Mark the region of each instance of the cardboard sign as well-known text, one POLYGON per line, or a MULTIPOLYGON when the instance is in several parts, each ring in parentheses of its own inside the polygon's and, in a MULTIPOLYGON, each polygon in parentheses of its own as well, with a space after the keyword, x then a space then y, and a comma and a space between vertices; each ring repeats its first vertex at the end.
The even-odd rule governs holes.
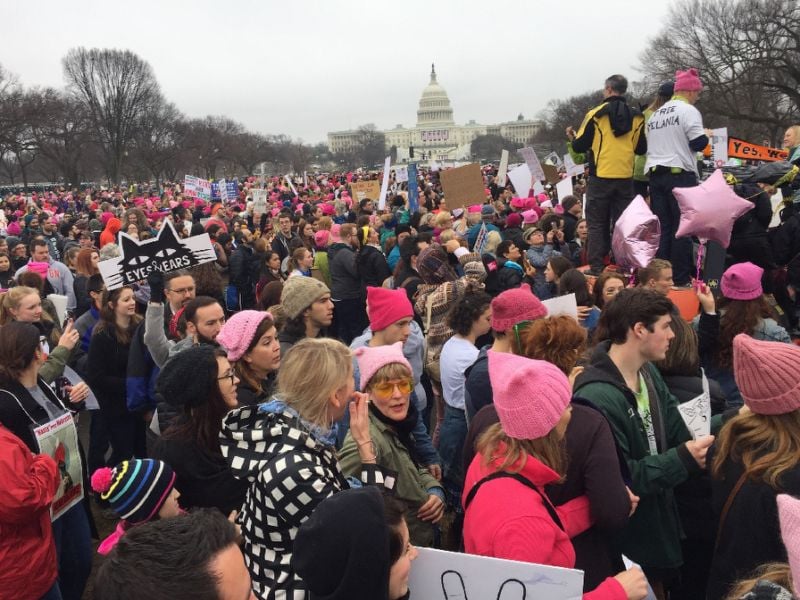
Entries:
POLYGON ((386 203, 386 197, 388 192, 388 188, 391 165, 391 157, 387 156, 385 160, 380 191, 379 193, 378 208, 380 210, 384 210, 386 203))
POLYGON ((428 600, 491 600, 496 599, 521 600, 525 598, 553 600, 580 600, 583 596, 583 572, 579 570, 439 550, 427 548, 418 548, 419 558, 412 566, 409 579, 410 597, 428 600))
POLYGON ((366 198, 373 200, 378 200, 381 192, 381 183, 376 180, 370 180, 366 181, 361 181, 350 183, 351 196, 357 203, 366 198))
POLYGON ((578 320, 578 312, 577 308, 576 297, 574 293, 566 295, 556 297, 543 301, 542 304, 548 309, 548 316, 568 315, 578 320))
POLYGON ((211 190, 211 182, 191 175, 186 175, 184 181, 184 195, 189 197, 202 199, 208 201, 210 201, 212 197, 211 190))
POLYGON ((448 209, 483 203, 485 199, 485 188, 480 167, 476 162, 461 167, 440 171, 440 179, 448 209))
POLYGON ((561 179, 557 168, 552 165, 546 164, 542 166, 544 174, 544 178, 549 184, 554 185, 558 183, 561 179))
POLYGON ((183 239, 178 236, 171 222, 165 219, 160 230, 155 238, 139 241, 120 231, 118 240, 120 247, 121 255, 117 258, 100 261, 98 267, 108 290, 111 290, 145 280, 150 273, 157 270, 164 273, 186 268, 216 260, 216 253, 207 233, 183 239))
POLYGON ((508 172, 508 177, 514 188, 514 195, 517 197, 524 198, 528 197, 529 192, 531 188, 532 179, 530 170, 526 164, 521 164, 508 172))
POLYGON ((500 163, 496 180, 496 184, 500 187, 505 187, 506 183, 508 166, 509 158, 509 152, 506 150, 502 150, 500 163))
POLYGON ((708 380, 703 370, 702 379, 703 393, 691 400, 678 405, 678 409, 686 425, 694 439, 710 435, 711 416, 710 395, 708 380))
POLYGON ((540 181, 545 179, 545 173, 539 160, 532 147, 525 147, 518 150, 517 151, 520 156, 526 163, 532 175, 535 179, 540 181))
POLYGON ((51 506, 51 519, 56 520, 83 499, 84 493, 81 459, 78 447, 77 430, 71 413, 66 413, 40 426, 33 427, 33 433, 38 444, 40 453, 49 455, 54 459, 58 467, 60 482, 51 506))

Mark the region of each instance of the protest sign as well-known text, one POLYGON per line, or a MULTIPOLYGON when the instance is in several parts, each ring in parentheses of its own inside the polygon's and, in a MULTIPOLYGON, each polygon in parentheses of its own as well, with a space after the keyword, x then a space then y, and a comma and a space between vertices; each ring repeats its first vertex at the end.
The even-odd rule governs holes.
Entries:
POLYGON ((691 400, 678 405, 678 409, 686 425, 694 439, 710 435, 711 413, 709 383, 704 371, 702 373, 702 383, 703 393, 691 400))
POLYGON ((409 577, 409 589, 412 598, 423 598, 427 600, 482 600, 498 598, 520 600, 527 598, 554 600, 580 600, 583 595, 583 572, 579 570, 425 548, 418 548, 419 560, 415 561, 409 577))
POLYGON ((557 152, 553 151, 547 155, 544 159, 545 164, 549 164, 554 166, 558 169, 560 169, 564 166, 562 160, 559 156, 557 152))
POLYGON ((527 165, 532 175, 535 179, 540 181, 545 179, 545 173, 539 160, 533 148, 531 147, 525 147, 517 150, 518 153, 527 165))
POLYGON ((552 165, 546 164, 542 166, 544 174, 544 179, 552 185, 558 183, 561 179, 557 168, 552 165))
POLYGON ((508 178, 511 182, 514 188, 514 193, 516 197, 527 198, 531 188, 532 179, 530 170, 526 164, 521 164, 508 172, 508 178))
POLYGON ((189 175, 185 175, 184 182, 184 196, 210 201, 211 199, 211 183, 210 181, 189 175))
POLYGON ((414 162, 408 166, 408 195, 409 209, 412 213, 418 210, 418 189, 417 166, 414 162))
MULTIPOLYGON (((728 140, 727 153, 729 158, 735 158, 751 160, 772 161, 786 161, 788 158, 788 153, 785 149, 772 148, 765 145, 754 144, 737 138, 729 137, 728 140)), ((708 157, 712 157, 712 144, 709 144, 703 151, 704 156, 708 157)))
POLYGON ((576 297, 574 293, 562 296, 560 296, 543 301, 542 304, 548 309, 548 316, 566 315, 571 316, 577 320, 578 316, 576 297))
POLYGON ((386 197, 388 192, 388 188, 391 165, 391 157, 387 156, 385 160, 382 177, 382 181, 378 201, 378 210, 384 210, 386 203, 386 197))
POLYGON ((496 182, 499 187, 504 187, 506 184, 508 166, 509 158, 509 152, 506 150, 502 150, 501 154, 501 158, 497 175, 496 182))
POLYGON ((408 168, 405 166, 395 166, 395 181, 399 183, 408 182, 408 168))
POLYGON ((51 505, 51 517, 54 521, 82 500, 84 496, 82 465, 78 445, 77 430, 71 413, 66 413, 42 425, 33 427, 33 434, 38 444, 40 453, 51 456, 57 464, 60 483, 51 505))
POLYGON ((361 181, 350 183, 351 196, 357 203, 366 198, 373 200, 378 200, 381 189, 381 183, 376 180, 370 180, 366 181, 361 181))
POLYGON ((216 253, 207 233, 182 239, 177 234, 170 220, 164 220, 161 228, 155 238, 139 241, 122 232, 119 233, 120 257, 100 261, 98 267, 108 290, 111 290, 145 280, 150 273, 157 270, 164 273, 189 267, 216 260, 216 253))
POLYGON ((719 167, 725 164, 728 160, 728 133, 727 128, 718 128, 712 130, 712 157, 716 166, 719 167))
POLYGON ((298 197, 299 195, 289 175, 288 174, 284 176, 286 182, 292 191, 295 197, 298 197))
POLYGON ((472 204, 481 204, 485 199, 485 188, 480 168, 477 162, 460 167, 446 170, 440 172, 440 178, 447 206, 451 210, 458 207, 465 207, 472 204))
POLYGON ((570 177, 566 177, 558 182, 556 185, 556 189, 558 197, 559 203, 568 195, 572 195, 573 191, 572 179, 570 177))
POLYGON ((546 192, 546 191, 543 184, 539 181, 535 181, 532 188, 534 196, 538 196, 538 195, 546 192))
POLYGON ((253 203, 253 222, 257 225, 260 221, 260 216, 267 212, 267 205, 268 191, 265 189, 253 189, 251 192, 253 203))
POLYGON ((565 154, 563 158, 566 173, 569 177, 573 177, 583 175, 585 171, 585 165, 583 164, 577 165, 570 154, 565 154))

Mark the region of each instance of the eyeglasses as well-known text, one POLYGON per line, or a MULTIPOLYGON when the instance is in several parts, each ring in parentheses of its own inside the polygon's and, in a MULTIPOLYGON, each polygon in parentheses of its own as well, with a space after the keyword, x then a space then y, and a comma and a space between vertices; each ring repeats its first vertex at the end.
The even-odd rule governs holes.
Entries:
POLYGON ((175 289, 171 289, 165 290, 168 292, 174 293, 180 295, 187 295, 191 294, 195 292, 195 288, 196 287, 192 286, 190 287, 175 289))
POLYGON ((534 321, 528 320, 524 320, 517 323, 513 326, 513 330, 516 343, 516 347, 518 351, 522 351, 520 334, 534 321))
POLYGON ((230 371, 217 378, 218 382, 226 379, 230 379, 230 381, 231 385, 235 385, 236 373, 232 370, 230 370, 230 371))
POLYGON ((413 383, 411 379, 404 379, 397 381, 388 381, 372 385, 370 389, 375 397, 381 399, 387 399, 391 398, 395 388, 403 395, 406 395, 410 394, 413 388, 413 383))

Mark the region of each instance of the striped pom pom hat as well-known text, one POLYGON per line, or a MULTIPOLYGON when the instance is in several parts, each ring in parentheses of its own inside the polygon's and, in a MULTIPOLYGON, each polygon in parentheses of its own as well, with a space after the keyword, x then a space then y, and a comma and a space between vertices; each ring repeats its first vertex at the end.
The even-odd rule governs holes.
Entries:
POLYGON ((122 462, 112 469, 106 467, 99 469, 92 475, 91 482, 94 491, 101 494, 102 499, 108 501, 113 511, 122 519, 131 524, 146 522, 156 515, 168 497, 175 483, 175 474, 171 467, 162 461, 150 459, 132 459, 122 462))

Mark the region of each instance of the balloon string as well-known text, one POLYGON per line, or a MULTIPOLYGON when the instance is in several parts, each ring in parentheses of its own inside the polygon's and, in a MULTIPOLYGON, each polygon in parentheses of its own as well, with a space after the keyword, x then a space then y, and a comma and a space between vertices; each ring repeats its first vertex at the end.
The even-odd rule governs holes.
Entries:
POLYGON ((701 241, 698 247, 697 255, 696 270, 696 280, 697 284, 701 284, 702 280, 700 274, 704 256, 705 252, 706 241, 701 241))

